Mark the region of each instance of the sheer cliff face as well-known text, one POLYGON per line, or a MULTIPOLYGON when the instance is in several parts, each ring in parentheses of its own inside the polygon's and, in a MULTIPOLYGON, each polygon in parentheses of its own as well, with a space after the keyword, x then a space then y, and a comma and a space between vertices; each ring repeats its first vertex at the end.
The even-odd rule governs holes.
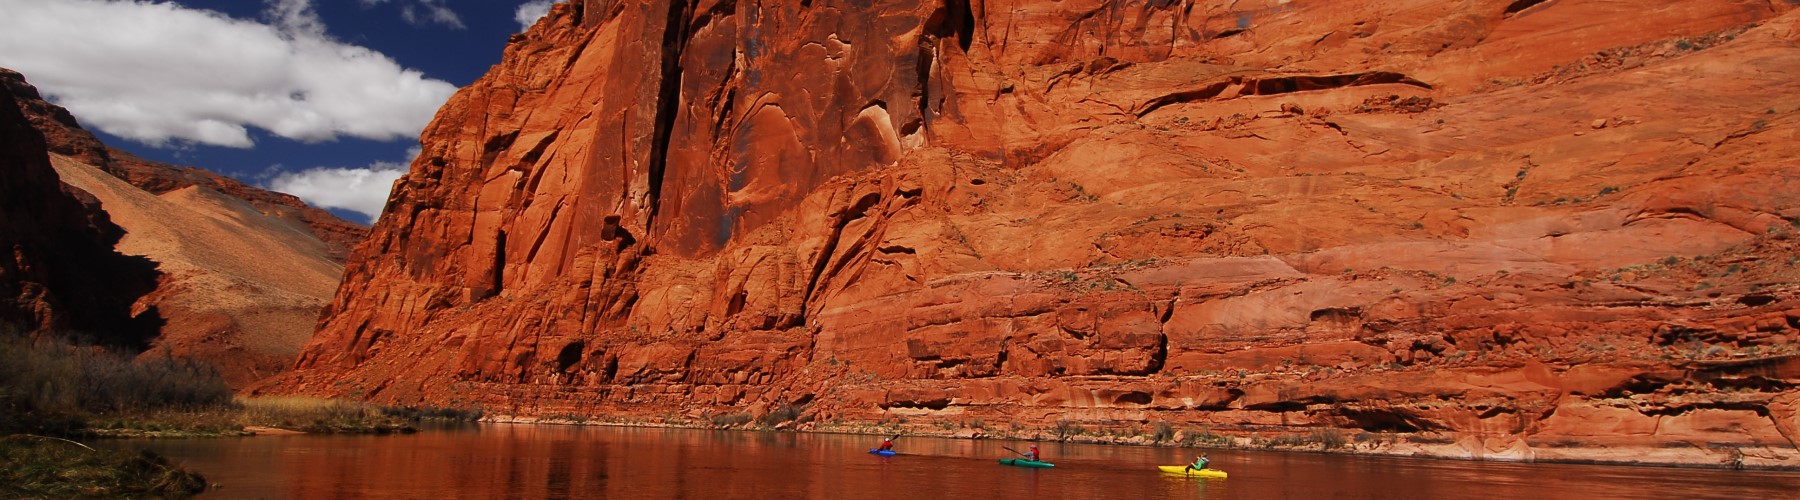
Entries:
POLYGON ((1788 463, 1800 436, 1796 312, 1793 228, 1800 206, 1792 141, 1800 98, 1785 89, 1800 68, 1800 20, 1788 1, 1266 2, 569 2, 510 43, 503 63, 452 99, 424 134, 424 153, 398 186, 298 366, 275 390, 344 394, 404 404, 480 405, 495 414, 641 416, 701 422, 708 416, 799 408, 815 422, 975 418, 1081 424, 1166 421, 1193 429, 1270 435, 1316 427, 1426 436, 1379 445, 1467 456, 1608 459, 1606 448, 1651 447, 1651 461, 1709 461, 1727 449, 1755 449, 1751 462, 1788 463), (1730 443, 1702 450, 1669 443, 1730 443))

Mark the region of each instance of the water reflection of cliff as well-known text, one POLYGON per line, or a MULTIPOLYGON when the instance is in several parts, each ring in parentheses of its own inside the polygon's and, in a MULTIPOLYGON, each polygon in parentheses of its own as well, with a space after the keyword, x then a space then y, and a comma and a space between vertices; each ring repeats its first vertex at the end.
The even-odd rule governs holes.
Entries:
POLYGON ((1045 458, 1058 464, 1054 469, 1016 468, 995 463, 1025 443, 988 440, 956 440, 906 436, 897 441, 901 456, 886 458, 867 454, 879 436, 603 427, 486 425, 405 436, 369 437, 297 436, 241 439, 120 441, 101 444, 150 448, 205 474, 226 498, 374 499, 397 498, 811 498, 974 499, 1007 498, 1453 498, 1478 490, 1483 498, 1614 498, 1683 497, 1782 498, 1800 489, 1800 476, 1794 473, 1456 461, 1208 449, 1214 464, 1232 474, 1227 482, 1162 476, 1154 465, 1188 462, 1198 450, 1188 448, 1130 447, 1040 442, 1045 458))

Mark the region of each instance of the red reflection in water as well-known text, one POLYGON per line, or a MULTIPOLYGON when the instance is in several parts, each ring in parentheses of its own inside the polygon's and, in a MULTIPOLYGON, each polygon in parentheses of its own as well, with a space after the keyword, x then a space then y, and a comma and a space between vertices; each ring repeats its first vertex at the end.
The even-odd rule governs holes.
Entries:
POLYGON ((1700 497, 1783 498, 1800 489, 1800 473, 1467 462, 1354 456, 1208 450, 1215 466, 1232 474, 1227 481, 1161 475, 1155 465, 1187 463, 1197 451, 1193 449, 1039 443, 1052 470, 1002 466, 997 459, 1016 456, 1003 448, 1023 449, 1028 443, 903 437, 896 442, 900 456, 889 458, 867 454, 882 437, 640 428, 489 425, 403 436, 367 437, 305 436, 114 442, 110 446, 152 448, 203 473, 221 487, 213 496, 235 498, 821 498, 1034 498, 1382 498, 1641 498, 1700 497))

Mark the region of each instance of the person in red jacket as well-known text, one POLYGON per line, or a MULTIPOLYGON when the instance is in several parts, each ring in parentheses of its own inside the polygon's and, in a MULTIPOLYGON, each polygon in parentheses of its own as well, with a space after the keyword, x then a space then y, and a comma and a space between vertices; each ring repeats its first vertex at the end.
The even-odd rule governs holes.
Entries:
POLYGON ((1028 454, 1028 458, 1033 461, 1042 461, 1040 452, 1038 446, 1034 444, 1030 446, 1028 454))
POLYGON ((893 448, 893 438, 886 438, 879 446, 877 450, 880 451, 891 451, 893 448))

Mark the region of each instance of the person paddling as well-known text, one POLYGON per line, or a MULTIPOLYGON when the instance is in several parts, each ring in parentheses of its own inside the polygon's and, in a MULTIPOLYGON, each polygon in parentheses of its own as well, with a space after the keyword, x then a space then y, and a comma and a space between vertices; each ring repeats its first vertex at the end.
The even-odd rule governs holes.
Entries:
POLYGON ((1031 445, 1027 454, 1028 459, 1035 461, 1042 461, 1039 448, 1036 444, 1031 445))
POLYGON ((892 437, 884 439, 877 449, 877 451, 892 451, 894 446, 892 437))
POLYGON ((1193 463, 1188 465, 1188 469, 1193 470, 1202 470, 1207 468, 1210 462, 1206 453, 1204 453, 1196 458, 1193 463))

